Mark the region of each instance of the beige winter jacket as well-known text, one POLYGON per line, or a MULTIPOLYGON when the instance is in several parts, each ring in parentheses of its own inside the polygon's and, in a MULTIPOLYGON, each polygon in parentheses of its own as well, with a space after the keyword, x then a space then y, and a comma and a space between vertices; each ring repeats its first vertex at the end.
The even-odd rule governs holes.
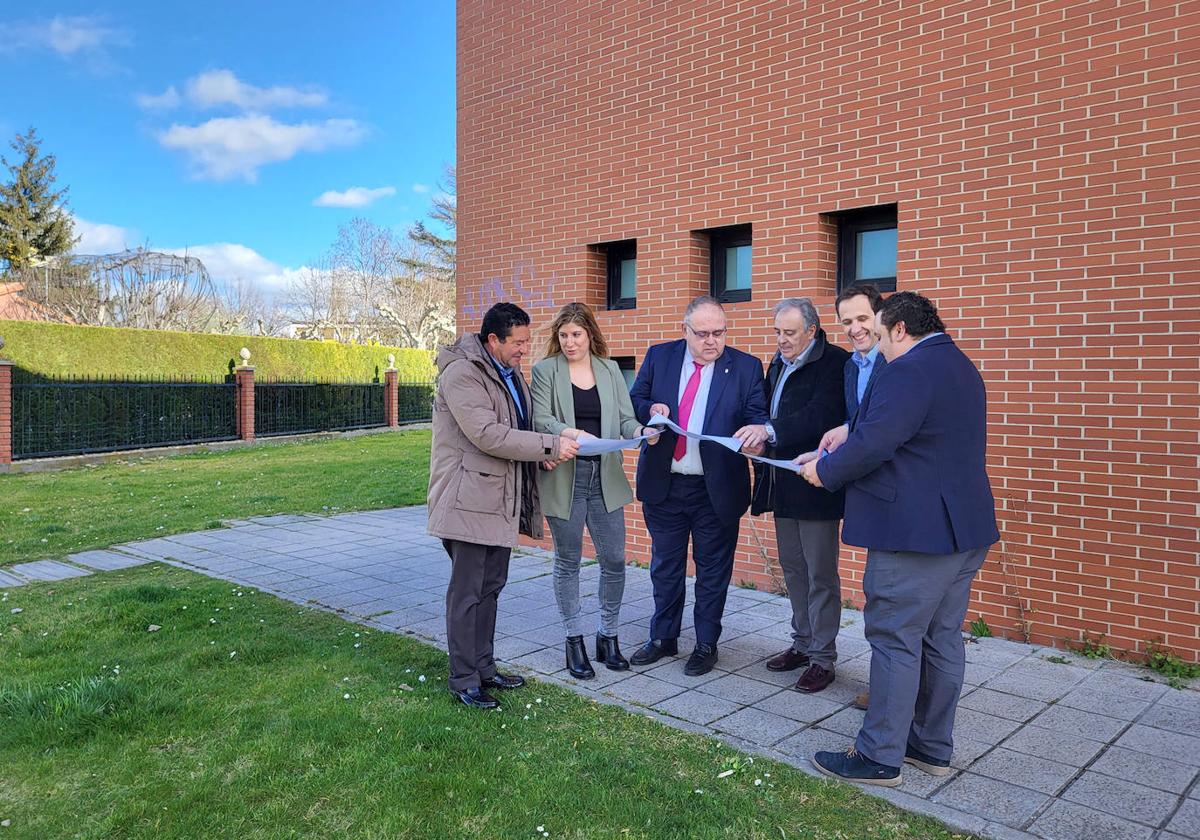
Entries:
MULTIPOLYGON (((436 537, 492 546, 516 547, 521 532, 538 539, 542 536, 542 518, 535 481, 527 479, 534 472, 523 463, 557 459, 559 438, 555 435, 522 430, 511 396, 477 336, 469 333, 441 350, 437 359, 439 385, 434 404, 428 507, 428 533, 436 537), (527 498, 523 517, 522 497, 527 498)), ((522 376, 513 377, 524 396, 526 405, 531 405, 528 388, 522 376)))

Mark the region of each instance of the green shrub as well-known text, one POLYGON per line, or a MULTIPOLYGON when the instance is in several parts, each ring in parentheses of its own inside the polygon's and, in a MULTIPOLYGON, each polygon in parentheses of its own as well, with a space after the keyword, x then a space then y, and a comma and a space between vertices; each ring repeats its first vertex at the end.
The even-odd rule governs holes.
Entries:
POLYGON ((1 354, 15 364, 17 375, 35 378, 55 378, 67 376, 113 377, 220 377, 230 373, 231 365, 240 363, 239 352, 243 346, 251 351, 250 361, 260 379, 336 382, 343 381, 369 382, 383 375, 389 353, 395 353, 400 381, 429 381, 435 377, 432 352, 378 345, 348 345, 331 342, 116 328, 87 327, 48 323, 0 320, 0 336, 6 340, 1 354))

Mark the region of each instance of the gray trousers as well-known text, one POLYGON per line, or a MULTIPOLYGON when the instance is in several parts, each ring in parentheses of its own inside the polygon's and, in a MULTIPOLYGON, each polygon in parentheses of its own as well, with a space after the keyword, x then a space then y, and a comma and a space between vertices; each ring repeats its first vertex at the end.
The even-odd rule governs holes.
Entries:
POLYGON ((599 461, 576 460, 570 519, 547 517, 554 543, 553 587, 567 636, 583 635, 584 631, 581 615, 580 571, 585 523, 595 547, 600 568, 599 591, 600 617, 598 631, 607 636, 618 636, 619 616, 625 582, 625 532, 623 507, 608 513, 602 496, 599 461))
POLYGON ((864 581, 866 638, 872 649, 868 710, 855 744, 858 750, 873 761, 898 768, 903 762, 907 744, 937 759, 949 760, 953 751, 953 724, 966 670, 962 629, 973 579, 987 557, 987 548, 943 555, 869 550, 864 581))
POLYGON ((809 655, 812 663, 831 670, 836 659, 836 638, 840 629, 841 611, 841 588, 838 570, 839 546, 839 520, 805 520, 776 517, 774 521, 780 563, 792 608, 792 650, 809 655))
POLYGON ((492 678, 496 673, 493 651, 498 596, 507 580, 511 548, 488 546, 456 540, 442 540, 453 564, 446 596, 447 645, 449 654, 449 688, 458 691, 480 686, 482 680, 492 678))

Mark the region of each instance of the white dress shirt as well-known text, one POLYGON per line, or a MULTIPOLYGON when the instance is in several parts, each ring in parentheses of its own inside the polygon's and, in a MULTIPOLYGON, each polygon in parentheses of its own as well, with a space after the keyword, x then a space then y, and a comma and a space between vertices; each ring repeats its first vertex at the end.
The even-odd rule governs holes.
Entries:
MULTIPOLYGON (((703 432, 706 406, 714 369, 714 363, 709 363, 702 366, 699 386, 692 407, 686 429, 698 433, 703 432)), ((672 458, 670 469, 672 473, 688 475, 704 475, 703 466, 699 450, 699 441, 690 438, 686 439, 686 453, 682 460, 677 461, 672 458)), ((695 361, 686 345, 678 391, 678 402, 682 401, 687 384, 695 370, 695 361)), ((680 417, 675 417, 675 421, 680 424, 680 417)))

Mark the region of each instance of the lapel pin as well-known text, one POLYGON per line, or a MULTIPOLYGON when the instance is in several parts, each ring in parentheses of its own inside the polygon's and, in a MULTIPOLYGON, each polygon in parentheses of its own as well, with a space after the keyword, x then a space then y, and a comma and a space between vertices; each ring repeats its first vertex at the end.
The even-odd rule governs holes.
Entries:
POLYGON ((727 374, 729 371, 729 369, 727 368, 725 368, 723 372, 727 374))

